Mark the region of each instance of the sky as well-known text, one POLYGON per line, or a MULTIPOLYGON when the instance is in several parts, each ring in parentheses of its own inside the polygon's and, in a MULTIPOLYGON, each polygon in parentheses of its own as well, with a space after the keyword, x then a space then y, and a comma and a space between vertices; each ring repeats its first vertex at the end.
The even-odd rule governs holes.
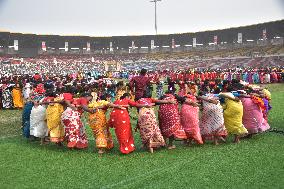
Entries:
MULTIPOLYGON (((150 0, 0 0, 0 31, 5 31, 26 33, 68 35, 105 36, 144 35, 150 35, 155 34, 154 21, 154 3, 150 3, 150 0)), ((284 0, 162 0, 157 7, 157 13, 158 34, 184 33, 229 28, 266 22, 284 19, 284 0)))

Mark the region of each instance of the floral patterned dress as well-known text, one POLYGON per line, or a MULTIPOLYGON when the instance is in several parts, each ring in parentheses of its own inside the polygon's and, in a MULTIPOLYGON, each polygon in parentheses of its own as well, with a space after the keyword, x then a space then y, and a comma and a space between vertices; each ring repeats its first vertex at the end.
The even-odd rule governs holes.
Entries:
MULTIPOLYGON (((107 123, 106 114, 107 108, 103 109, 99 109, 93 114, 89 114, 89 124, 93 132, 94 137, 96 141, 96 147, 99 148, 105 148, 109 149, 113 148, 113 142, 111 134, 107 123)), ((89 104, 89 108, 95 108, 99 106, 106 106, 110 103, 109 102, 104 100, 100 100, 98 101, 94 101, 89 104)))
MULTIPOLYGON (((139 129, 142 142, 145 146, 147 146, 151 148, 156 147, 165 146, 165 142, 160 130, 154 110, 154 107, 150 108, 142 107, 144 108, 140 108, 139 112, 138 121, 139 129)), ((156 102, 156 100, 151 98, 142 98, 136 102, 140 103, 138 104, 148 105, 156 102)))
POLYGON ((3 88, 2 91, 2 99, 1 97, 2 101, 2 105, 4 109, 9 109, 13 108, 13 100, 11 92, 9 88, 7 87, 5 88, 3 88))
MULTIPOLYGON (((162 135, 167 138, 173 136, 178 139, 186 139, 187 137, 181 125, 179 113, 178 108, 178 103, 174 104, 164 104, 160 105, 159 110, 159 124, 161 131, 162 135)), ((171 94, 165 94, 163 99, 166 100, 176 100, 175 96, 171 94)))
MULTIPOLYGON (((67 107, 67 109, 62 113, 61 120, 65 130, 65 137, 67 141, 67 147, 70 148, 76 148, 80 149, 87 148, 88 146, 88 142, 87 137, 84 126, 80 119, 83 112, 82 110, 73 110, 69 107, 67 107)), ((86 105, 88 104, 87 100, 83 98, 78 98, 80 99, 67 99, 75 105, 86 105)))
MULTIPOLYGON (((203 108, 201 119, 200 128, 201 134, 203 138, 209 140, 213 140, 214 137, 218 137, 220 136, 225 137, 227 136, 227 132, 224 124, 223 109, 218 99, 218 104, 215 104, 205 101, 202 102, 203 108)), ((211 95, 212 96, 208 96, 209 99, 213 99, 215 98, 211 95)))

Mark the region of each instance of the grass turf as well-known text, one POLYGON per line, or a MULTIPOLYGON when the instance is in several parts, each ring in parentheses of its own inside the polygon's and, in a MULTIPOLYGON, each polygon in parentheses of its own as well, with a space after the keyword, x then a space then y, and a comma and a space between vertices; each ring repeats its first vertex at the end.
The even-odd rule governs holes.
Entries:
MULTIPOLYGON (((86 150, 75 150, 71 151, 64 148, 60 149, 51 144, 40 146, 38 141, 30 142, 20 136, 21 112, 16 110, 0 111, 0 188, 115 188, 283 188, 284 182, 283 178, 284 172, 284 136, 276 133, 264 133, 247 140, 242 140, 240 144, 231 144, 231 138, 225 143, 215 147, 211 143, 200 146, 186 147, 176 140, 177 149, 169 151, 164 149, 158 150, 153 155, 140 148, 141 144, 139 133, 135 133, 135 138, 137 150, 133 153, 128 155, 121 155, 118 150, 118 146, 115 139, 115 147, 111 152, 101 156, 93 152, 94 140, 90 140, 90 147, 86 150)), ((279 84, 267 85, 272 93, 272 104, 273 108, 269 116, 269 122, 272 128, 284 129, 284 118, 282 110, 284 103, 284 84, 279 84)), ((94 139, 89 128, 88 128, 89 139, 94 139)), ((131 124, 135 127, 135 120, 131 124)))

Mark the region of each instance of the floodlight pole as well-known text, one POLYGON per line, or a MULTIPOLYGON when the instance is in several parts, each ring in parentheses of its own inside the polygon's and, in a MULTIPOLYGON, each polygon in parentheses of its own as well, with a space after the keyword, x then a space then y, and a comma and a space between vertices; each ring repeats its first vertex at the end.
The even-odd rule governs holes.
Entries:
POLYGON ((153 1, 149 1, 155 3, 155 30, 157 36, 157 2, 163 1, 161 0, 151 0, 153 1))

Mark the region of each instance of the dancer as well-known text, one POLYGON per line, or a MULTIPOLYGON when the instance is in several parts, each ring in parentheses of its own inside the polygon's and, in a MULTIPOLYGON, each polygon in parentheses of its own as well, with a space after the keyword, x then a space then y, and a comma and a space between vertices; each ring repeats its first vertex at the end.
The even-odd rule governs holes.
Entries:
POLYGON ((169 91, 165 92, 167 93, 160 99, 165 100, 176 101, 176 103, 174 104, 163 104, 159 106, 159 114, 158 112, 159 118, 159 124, 161 131, 162 134, 164 138, 169 139, 168 148, 168 149, 172 149, 176 148, 176 146, 172 144, 175 139, 187 139, 187 137, 184 131, 180 122, 180 118, 178 109, 178 105, 177 98, 169 91))
POLYGON ((91 102, 89 103, 88 107, 92 109, 97 108, 97 111, 94 113, 90 113, 89 116, 89 124, 93 132, 94 137, 96 141, 96 148, 98 148, 98 152, 99 154, 103 154, 107 148, 107 150, 114 148, 113 147, 113 142, 111 134, 109 130, 109 127, 107 123, 106 113, 108 108, 126 109, 118 105, 117 105, 107 102, 109 101, 103 100, 104 99, 98 100, 98 98, 97 93, 93 92, 92 94, 93 98, 91 102))

